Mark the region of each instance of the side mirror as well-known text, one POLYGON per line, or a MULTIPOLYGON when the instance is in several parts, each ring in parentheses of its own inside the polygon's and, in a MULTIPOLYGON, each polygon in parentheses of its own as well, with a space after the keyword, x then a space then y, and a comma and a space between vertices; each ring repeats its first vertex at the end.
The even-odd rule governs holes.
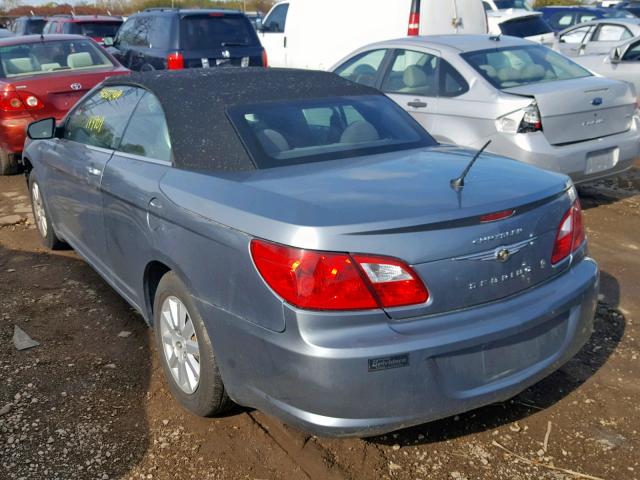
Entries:
POLYGON ((30 139, 35 140, 41 140, 54 138, 56 133, 55 120, 54 118, 47 118, 32 123, 28 126, 27 130, 27 134, 30 139))
POLYGON ((622 47, 616 47, 611 50, 610 55, 610 59, 612 64, 616 64, 621 62, 624 55, 624 51, 622 47))
POLYGON ((104 37, 103 40, 103 45, 106 47, 112 47, 114 44, 114 37, 104 37))

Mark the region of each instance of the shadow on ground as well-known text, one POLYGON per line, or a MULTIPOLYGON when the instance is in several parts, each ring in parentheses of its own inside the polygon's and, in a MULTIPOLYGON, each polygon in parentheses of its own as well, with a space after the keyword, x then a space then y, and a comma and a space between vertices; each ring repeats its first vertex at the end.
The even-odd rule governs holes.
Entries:
POLYGON ((398 444, 403 445, 429 444, 494 429, 525 418, 537 412, 548 408, 560 401, 592 377, 607 361, 622 339, 625 329, 625 318, 617 308, 619 303, 620 289, 618 281, 606 272, 601 272, 601 291, 606 292, 607 304, 599 302, 594 325, 594 331, 589 341, 576 356, 554 373, 507 402, 494 404, 462 414, 395 432, 399 436, 389 435, 369 438, 368 441, 386 445, 398 444))

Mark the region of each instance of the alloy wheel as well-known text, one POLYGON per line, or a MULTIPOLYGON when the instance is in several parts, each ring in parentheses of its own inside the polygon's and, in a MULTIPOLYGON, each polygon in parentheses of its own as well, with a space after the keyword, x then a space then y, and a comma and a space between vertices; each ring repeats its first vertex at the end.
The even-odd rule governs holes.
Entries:
POLYGON ((187 308, 181 300, 174 296, 169 296, 164 301, 161 308, 160 329, 163 353, 174 380, 180 389, 187 394, 193 394, 199 385, 200 373, 200 353, 198 341, 193 322, 187 308))

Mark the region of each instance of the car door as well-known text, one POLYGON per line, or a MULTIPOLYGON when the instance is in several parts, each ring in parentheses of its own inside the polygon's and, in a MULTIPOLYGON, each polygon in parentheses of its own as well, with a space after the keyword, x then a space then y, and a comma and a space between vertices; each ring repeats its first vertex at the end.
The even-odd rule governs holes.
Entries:
POLYGON ((595 27, 594 25, 582 25, 584 26, 579 26, 566 31, 560 34, 558 38, 557 49, 563 54, 569 57, 575 57, 581 55, 586 44, 590 39, 595 27))
POLYGON ((264 20, 260 30, 259 37, 262 44, 267 53, 269 65, 275 67, 287 67, 287 39, 285 29, 289 7, 289 3, 280 3, 275 6, 264 20))
POLYGON ((107 255, 111 277, 130 302, 139 306, 144 305, 143 285, 144 271, 151 258, 150 248, 159 227, 158 217, 170 206, 159 188, 159 181, 172 165, 171 143, 163 110, 155 96, 149 92, 139 90, 140 101, 134 111, 118 146, 103 175, 102 186, 104 193, 104 218, 107 255))
POLYGON ((436 51, 396 49, 387 63, 387 67, 381 84, 380 89, 409 113, 430 133, 435 130, 438 107, 439 67, 439 58, 436 51))
POLYGON ((609 56, 607 63, 603 64, 601 73, 610 78, 630 82, 634 84, 637 92, 640 92, 640 40, 630 44, 624 53, 620 62, 612 62, 609 56))
POLYGON ((54 149, 47 157, 52 180, 49 184, 52 190, 51 194, 56 205, 56 225, 62 237, 66 240, 98 269, 104 271, 106 247, 102 208, 101 182, 105 166, 113 154, 113 149, 118 143, 127 122, 138 100, 137 89, 131 87, 117 88, 104 87, 96 90, 83 100, 68 116, 59 140, 54 149))
POLYGON ((482 140, 482 132, 486 130, 486 125, 490 120, 492 125, 494 119, 488 111, 484 114, 470 114, 469 105, 469 98, 467 94, 470 90, 470 85, 461 73, 445 60, 440 57, 438 73, 439 79, 437 114, 437 119, 431 128, 430 132, 438 142, 447 144, 472 145, 482 140))
POLYGON ((586 44, 583 50, 583 54, 587 55, 594 54, 608 54, 611 50, 613 48, 632 38, 633 36, 628 28, 623 25, 602 23, 598 25, 590 40, 586 44))

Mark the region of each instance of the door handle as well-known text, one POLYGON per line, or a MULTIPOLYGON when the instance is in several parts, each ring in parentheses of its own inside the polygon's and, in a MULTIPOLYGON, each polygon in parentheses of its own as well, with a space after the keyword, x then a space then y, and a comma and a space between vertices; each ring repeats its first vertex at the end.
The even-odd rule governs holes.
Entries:
POLYGON ((102 173, 103 172, 99 169, 90 165, 89 165, 85 167, 87 168, 86 169, 89 174, 93 176, 100 176, 102 173))
POLYGON ((413 108, 423 108, 427 107, 427 103, 416 99, 407 103, 407 105, 413 108))

